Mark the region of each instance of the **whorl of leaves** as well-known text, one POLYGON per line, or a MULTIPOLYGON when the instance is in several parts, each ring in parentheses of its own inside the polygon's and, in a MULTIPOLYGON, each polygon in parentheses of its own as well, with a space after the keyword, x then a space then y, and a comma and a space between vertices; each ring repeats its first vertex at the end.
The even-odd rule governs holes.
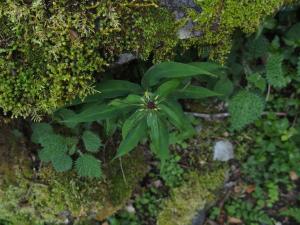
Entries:
POLYGON ((241 91, 233 97, 229 103, 229 108, 231 127, 235 130, 239 130, 243 128, 247 125, 253 122, 260 117, 264 109, 264 102, 262 98, 256 94, 246 91, 241 91))
POLYGON ((281 88, 286 86, 286 80, 284 76, 283 67, 282 69, 283 56, 280 54, 273 54, 269 56, 266 67, 266 74, 268 83, 276 88, 281 88))

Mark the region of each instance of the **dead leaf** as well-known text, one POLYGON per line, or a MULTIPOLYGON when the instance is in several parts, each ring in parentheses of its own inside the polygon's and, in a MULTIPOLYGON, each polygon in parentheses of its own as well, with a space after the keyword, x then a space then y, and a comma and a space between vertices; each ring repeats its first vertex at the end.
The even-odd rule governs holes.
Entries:
POLYGON ((295 171, 290 171, 290 179, 294 181, 298 180, 299 178, 299 177, 295 171))
POLYGON ((246 191, 245 189, 246 193, 248 193, 249 194, 255 191, 256 187, 255 185, 249 185, 246 187, 246 191))
POLYGON ((242 220, 241 220, 238 218, 232 217, 228 217, 228 222, 231 224, 242 224, 243 223, 242 220))

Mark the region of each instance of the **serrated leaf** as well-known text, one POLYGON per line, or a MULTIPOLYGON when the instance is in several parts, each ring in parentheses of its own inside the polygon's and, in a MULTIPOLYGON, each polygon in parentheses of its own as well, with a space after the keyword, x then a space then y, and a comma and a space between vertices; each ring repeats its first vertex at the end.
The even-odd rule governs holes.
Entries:
POLYGON ((231 99, 229 103, 229 111, 230 115, 231 127, 236 130, 239 130, 243 128, 247 125, 253 122, 258 119, 261 115, 264 109, 264 103, 263 99, 259 96, 253 93, 246 91, 241 91, 231 99))
POLYGON ((101 140, 98 135, 88 130, 87 130, 83 132, 82 139, 85 147, 87 151, 95 153, 99 151, 99 149, 102 145, 101 140))
POLYGON ((287 31, 285 36, 286 40, 288 40, 290 42, 296 43, 300 41, 300 23, 297 23, 295 24, 287 31))
POLYGON ((189 85, 189 86, 181 90, 176 91, 174 94, 175 97, 179 99, 201 99, 210 97, 221 96, 221 94, 219 93, 217 93, 206 88, 197 86, 189 85))
POLYGON ((140 140, 146 136, 146 122, 145 120, 141 120, 139 124, 128 132, 128 134, 125 139, 123 139, 118 148, 116 157, 120 157, 128 153, 135 148, 138 144, 140 140))
POLYGON ((214 76, 216 75, 200 67, 194 66, 192 65, 175 62, 162 62, 164 63, 157 64, 151 67, 145 74, 142 79, 142 86, 145 88, 151 87, 159 83, 161 79, 181 78, 185 78, 194 76, 199 75, 205 75, 214 76))
POLYGON ((142 111, 137 111, 129 117, 124 123, 122 127, 122 135, 123 139, 125 139, 130 131, 131 130, 135 127, 136 127, 139 122, 145 117, 145 113, 142 111))
POLYGON ((280 88, 285 87, 287 83, 285 78, 284 75, 282 67, 283 57, 281 54, 273 54, 269 56, 266 67, 266 74, 268 83, 276 88, 280 88))
POLYGON ((255 87, 259 89, 263 92, 265 91, 266 87, 266 82, 264 78, 258 73, 255 73, 248 76, 247 77, 248 82, 252 84, 255 87))
POLYGON ((41 144, 43 141, 43 139, 47 138, 48 135, 53 134, 53 129, 51 125, 46 123, 36 123, 32 125, 32 129, 33 131, 31 138, 32 142, 39 144, 41 144))
POLYGON ((66 144, 68 148, 68 153, 69 155, 73 155, 77 150, 78 138, 74 137, 66 137, 65 140, 66 144))
POLYGON ((65 154, 55 156, 52 160, 52 164, 54 168, 57 172, 64 172, 70 170, 72 168, 72 164, 73 162, 71 157, 65 154))
POLYGON ((246 47, 248 51, 246 53, 247 57, 251 58, 249 59, 254 59, 262 57, 266 55, 268 51, 269 46, 269 42, 267 38, 264 36, 262 35, 257 38, 253 38, 249 39, 247 43, 246 42, 246 47))
POLYGON ((167 97, 169 95, 177 89, 181 82, 179 80, 175 79, 169 81, 167 81, 163 83, 163 84, 159 86, 155 93, 155 94, 161 98, 167 97))
POLYGON ((75 165, 76 170, 79 176, 84 177, 99 178, 102 176, 101 163, 100 161, 93 156, 88 154, 83 154, 76 160, 75 165))
POLYGON ((155 113, 149 113, 147 117, 147 124, 150 130, 150 136, 151 140, 155 153, 159 158, 159 159, 163 161, 169 158, 169 134, 168 130, 166 126, 166 122, 159 118, 157 114, 155 113))

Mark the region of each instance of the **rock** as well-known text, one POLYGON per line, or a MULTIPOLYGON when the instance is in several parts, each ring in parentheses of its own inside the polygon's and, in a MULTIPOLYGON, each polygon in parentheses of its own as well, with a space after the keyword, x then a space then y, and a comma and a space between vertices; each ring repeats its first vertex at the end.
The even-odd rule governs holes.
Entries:
POLYGON ((25 145, 18 143, 13 144, 7 141, 10 137, 7 132, 3 133, 0 129, 0 220, 8 221, 12 225, 66 224, 72 221, 76 221, 76 224, 82 224, 79 222, 93 219, 101 221, 110 216, 123 207, 131 196, 132 190, 144 176, 146 172, 147 166, 144 159, 144 155, 137 150, 130 155, 122 158, 122 170, 120 167, 119 161, 103 163, 103 168, 104 178, 100 180, 79 178, 74 171, 63 173, 58 173, 53 170, 51 166, 43 166, 38 173, 34 172, 32 159, 28 154, 29 152, 25 145), (126 182, 123 177, 123 172, 126 178, 126 182), (1 137, 6 137, 3 141, 1 137))
POLYGON ((214 203, 217 197, 216 193, 222 188, 226 179, 226 169, 217 169, 217 170, 208 172, 203 174, 194 171, 189 173, 187 176, 187 181, 182 186, 172 189, 171 193, 171 197, 165 201, 164 207, 158 216, 157 225, 201 225, 201 224, 205 218, 205 209, 210 206, 214 203))
POLYGON ((219 141, 215 143, 213 151, 214 151, 213 155, 213 159, 215 160, 222 161, 227 161, 234 158, 234 155, 233 146, 230 141, 225 140, 223 141, 219 141))
POLYGON ((179 10, 184 10, 184 8, 191 8, 195 10, 199 13, 203 10, 196 4, 194 0, 160 0, 161 5, 162 5, 172 10, 172 11, 179 10))

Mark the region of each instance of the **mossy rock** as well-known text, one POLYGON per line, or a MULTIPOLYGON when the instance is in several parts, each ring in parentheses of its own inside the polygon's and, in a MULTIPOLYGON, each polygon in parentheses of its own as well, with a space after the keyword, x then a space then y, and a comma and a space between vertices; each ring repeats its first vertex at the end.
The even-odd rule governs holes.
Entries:
POLYGON ((194 220, 200 212, 215 201, 218 195, 218 191, 222 188, 225 181, 226 174, 226 170, 222 169, 218 169, 211 172, 207 172, 202 174, 198 172, 190 172, 187 177, 187 182, 181 186, 173 189, 171 193, 171 197, 165 201, 163 209, 159 215, 157 221, 157 225, 192 225, 194 220))
POLYGON ((21 144, 15 146, 11 145, 0 146, 0 220, 7 221, 14 225, 33 225, 56 224, 63 224, 69 221, 75 221, 75 224, 81 220, 94 219, 100 221, 113 214, 122 207, 130 197, 133 189, 146 173, 146 165, 143 154, 136 150, 133 154, 122 159, 122 170, 119 161, 111 163, 105 164, 103 169, 105 174, 103 180, 85 179, 77 177, 75 173, 71 172, 67 173, 57 173, 49 166, 43 166, 38 173, 33 172, 31 159, 21 144))
POLYGON ((142 59, 148 59, 152 54, 155 62, 165 60, 172 59, 178 50, 178 45, 181 50, 194 46, 205 50, 209 46, 214 47, 210 55, 214 58, 223 59, 230 50, 232 35, 238 29, 249 33, 254 32, 265 16, 271 15, 286 3, 296 2, 291 0, 250 1, 246 0, 237 1, 233 0, 228 1, 218 0, 197 0, 191 1, 195 7, 180 7, 185 16, 176 21, 173 11, 158 4, 167 1, 151 0, 138 1, 126 0, 80 0, 50 0, 46 1, 36 0, 2 0, 0 5, 0 106, 4 112, 13 117, 25 117, 30 116, 36 119, 41 115, 52 112, 57 108, 67 103, 76 96, 84 97, 93 92, 95 78, 122 53, 131 53, 142 59), (178 31, 189 23, 194 24, 189 29, 200 31, 201 35, 184 40, 178 39, 178 31))

